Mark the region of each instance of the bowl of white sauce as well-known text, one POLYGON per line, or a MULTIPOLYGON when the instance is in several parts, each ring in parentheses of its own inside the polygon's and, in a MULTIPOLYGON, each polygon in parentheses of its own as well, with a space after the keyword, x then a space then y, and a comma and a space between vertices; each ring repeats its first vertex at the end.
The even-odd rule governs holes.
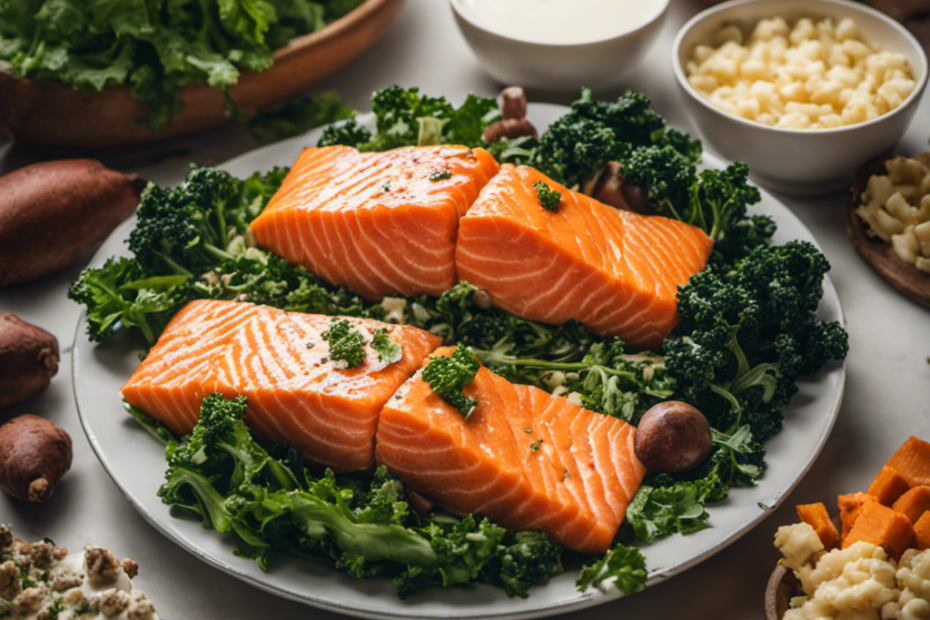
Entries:
POLYGON ((615 86, 634 70, 658 37, 670 0, 450 0, 458 26, 479 60, 482 68, 500 83, 556 91, 577 90, 582 87, 607 88, 615 86))

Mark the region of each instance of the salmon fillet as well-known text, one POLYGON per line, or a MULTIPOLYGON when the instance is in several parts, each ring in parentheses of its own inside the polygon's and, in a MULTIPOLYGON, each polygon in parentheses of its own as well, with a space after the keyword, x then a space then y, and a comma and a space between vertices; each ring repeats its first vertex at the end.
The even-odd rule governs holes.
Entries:
MULTIPOLYGON (((606 553, 646 472, 633 452, 635 429, 621 420, 595 413, 531 386, 513 384, 482 367, 464 391, 467 396, 478 399, 478 405, 467 420, 432 391, 419 372, 402 386, 382 411, 376 438, 376 458, 409 486, 436 501, 438 505, 452 512, 482 514, 513 530, 543 530, 564 546, 583 552, 606 553)), ((435 353, 448 356, 453 349, 443 348, 435 353)))
POLYGON ((677 322, 677 287, 706 266, 714 242, 701 230, 681 222, 657 216, 648 217, 612 208, 582 194, 570 191, 533 168, 505 164, 460 222, 456 252, 458 277, 488 291, 495 305, 517 316, 557 325, 575 318, 596 334, 618 336, 635 347, 658 348, 677 322), (563 195, 557 213, 544 210, 532 185, 540 180, 563 195))
POLYGON ((149 354, 121 390, 124 400, 158 419, 180 436, 191 432, 198 419, 202 398, 217 391, 230 398, 240 394, 248 397, 247 424, 268 441, 289 443, 308 459, 342 470, 361 470, 372 465, 377 419, 383 405, 441 342, 439 338, 417 328, 384 324, 373 320, 348 319, 370 341, 370 334, 379 328, 387 328, 390 339, 403 347, 403 358, 388 366, 379 361, 378 354, 366 346, 366 362, 353 369, 339 369, 330 358, 328 342, 321 337, 331 324, 331 317, 294 313, 246 303, 202 300, 190 302, 173 318, 149 354))
POLYGON ((333 284, 345 286, 367 299, 377 300, 386 295, 412 296, 423 293, 437 296, 457 283, 455 264, 456 233, 460 219, 476 199, 480 191, 500 168, 494 159, 485 149, 453 146, 407 147, 379 153, 361 153, 352 147, 336 146, 305 149, 261 215, 250 224, 257 243, 293 263, 299 264, 333 284))

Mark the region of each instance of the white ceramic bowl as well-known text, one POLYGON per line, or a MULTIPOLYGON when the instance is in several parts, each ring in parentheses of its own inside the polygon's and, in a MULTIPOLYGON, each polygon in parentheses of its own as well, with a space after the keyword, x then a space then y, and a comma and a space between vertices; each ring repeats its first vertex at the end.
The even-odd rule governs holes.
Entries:
POLYGON ((674 43, 672 60, 675 75, 685 104, 704 140, 727 159, 746 162, 750 167, 755 180, 776 190, 808 195, 828 193, 848 186, 855 171, 865 163, 895 145, 901 138, 912 120, 927 82, 928 66, 927 56, 919 43, 902 25, 883 14, 864 5, 843 0, 731 0, 698 14, 681 29, 674 43), (770 127, 726 113, 701 96, 688 82, 684 67, 696 45, 706 43, 724 23, 736 23, 748 29, 760 19, 781 16, 789 20, 804 17, 829 17, 836 21, 845 17, 854 18, 864 38, 885 50, 902 53, 910 64, 917 80, 916 88, 901 106, 880 117, 863 123, 832 129, 799 130, 770 127))
POLYGON ((563 44, 545 43, 507 35, 492 25, 485 24, 474 18, 462 0, 450 0, 458 26, 479 60, 483 69, 503 85, 515 85, 552 91, 576 91, 585 86, 593 88, 609 88, 615 86, 634 69, 658 37, 670 0, 658 0, 654 14, 644 24, 632 30, 608 38, 581 43, 563 44))

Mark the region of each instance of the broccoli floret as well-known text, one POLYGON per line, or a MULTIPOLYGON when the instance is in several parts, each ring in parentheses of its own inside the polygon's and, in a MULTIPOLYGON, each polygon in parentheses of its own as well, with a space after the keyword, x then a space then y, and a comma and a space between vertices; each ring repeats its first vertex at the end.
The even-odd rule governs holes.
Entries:
POLYGON ((540 181, 532 184, 533 189, 536 191, 539 203, 545 209, 551 212, 557 212, 561 199, 561 193, 550 188, 546 183, 540 181))
POLYGON ((448 404, 456 409, 467 419, 477 405, 477 400, 464 395, 463 388, 473 381, 480 367, 479 362, 471 352, 465 346, 458 346, 450 357, 434 356, 423 370, 422 379, 430 384, 430 388, 448 404))

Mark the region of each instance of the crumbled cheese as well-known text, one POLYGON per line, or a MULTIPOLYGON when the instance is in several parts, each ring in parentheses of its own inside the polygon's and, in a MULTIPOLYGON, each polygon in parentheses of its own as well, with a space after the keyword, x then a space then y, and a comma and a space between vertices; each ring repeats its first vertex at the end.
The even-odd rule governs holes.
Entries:
POLYGON ((47 541, 30 544, 13 539, 8 527, 0 524, 0 617, 4 620, 45 620, 53 617, 59 620, 159 620, 154 607, 144 594, 132 590, 131 579, 138 572, 138 565, 131 560, 118 561, 109 551, 100 547, 89 546, 83 553, 69 555, 67 550, 47 541))

